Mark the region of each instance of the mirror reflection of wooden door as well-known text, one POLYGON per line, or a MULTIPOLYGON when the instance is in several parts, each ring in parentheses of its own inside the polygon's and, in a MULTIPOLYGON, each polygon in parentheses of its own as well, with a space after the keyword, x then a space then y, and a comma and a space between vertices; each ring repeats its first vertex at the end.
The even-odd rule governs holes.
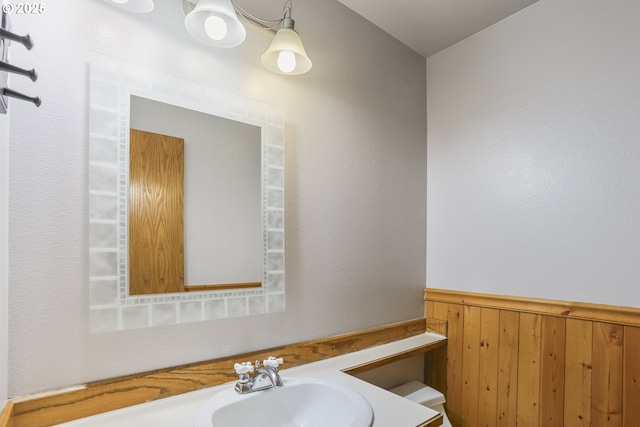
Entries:
POLYGON ((184 139, 132 129, 130 133, 129 203, 129 295, 180 292, 184 292, 184 139))

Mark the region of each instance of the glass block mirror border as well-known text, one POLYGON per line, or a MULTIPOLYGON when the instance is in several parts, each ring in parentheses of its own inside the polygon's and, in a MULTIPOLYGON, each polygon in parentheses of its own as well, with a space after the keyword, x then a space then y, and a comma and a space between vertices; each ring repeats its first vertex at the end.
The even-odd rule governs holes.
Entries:
POLYGON ((90 66, 89 181, 89 293, 90 331, 96 333, 259 314, 285 311, 284 261, 284 113, 282 109, 264 103, 113 58, 93 53, 90 66), (262 288, 130 296, 128 290, 127 249, 128 159, 130 107, 130 95, 137 96, 261 127, 261 145, 263 266, 262 288))

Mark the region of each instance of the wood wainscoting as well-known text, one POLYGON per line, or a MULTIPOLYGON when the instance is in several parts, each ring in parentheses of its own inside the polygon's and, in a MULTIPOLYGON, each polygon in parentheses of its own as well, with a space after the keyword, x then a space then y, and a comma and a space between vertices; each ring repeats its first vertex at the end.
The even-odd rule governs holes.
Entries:
POLYGON ((425 293, 427 317, 448 320, 448 344, 446 356, 426 367, 435 371, 439 362, 440 372, 446 364, 446 375, 432 375, 431 384, 446 394, 448 415, 454 427, 586 427, 640 427, 640 309, 558 301, 450 291, 428 288, 425 293))

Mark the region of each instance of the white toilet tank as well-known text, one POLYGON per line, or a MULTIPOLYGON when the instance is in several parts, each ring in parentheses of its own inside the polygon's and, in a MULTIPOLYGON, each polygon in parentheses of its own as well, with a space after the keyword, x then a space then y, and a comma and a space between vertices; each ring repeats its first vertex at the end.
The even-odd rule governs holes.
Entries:
POLYGON ((452 426, 447 416, 443 405, 446 401, 445 396, 440 392, 418 381, 411 381, 409 382, 389 390, 390 391, 422 405, 438 411, 443 417, 443 422, 442 427, 452 427, 452 426))

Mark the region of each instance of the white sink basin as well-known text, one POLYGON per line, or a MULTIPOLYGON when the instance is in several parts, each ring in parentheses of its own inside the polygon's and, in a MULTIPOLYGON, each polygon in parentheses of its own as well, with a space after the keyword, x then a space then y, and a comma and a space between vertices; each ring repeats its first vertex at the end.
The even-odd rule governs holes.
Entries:
POLYGON ((284 377, 284 387, 240 395, 231 387, 216 394, 203 405, 196 416, 194 427, 200 427, 370 427, 373 420, 373 413, 371 407, 365 398, 350 388, 333 382, 312 378, 284 377))

